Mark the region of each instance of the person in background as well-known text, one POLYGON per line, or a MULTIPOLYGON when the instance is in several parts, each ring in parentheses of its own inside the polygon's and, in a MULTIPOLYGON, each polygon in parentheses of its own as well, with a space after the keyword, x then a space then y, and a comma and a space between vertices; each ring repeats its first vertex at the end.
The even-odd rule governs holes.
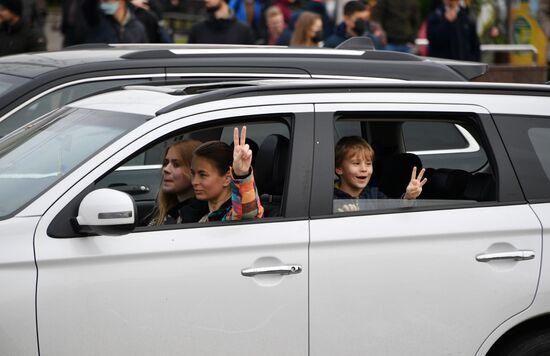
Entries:
POLYGON ((281 35, 279 37, 276 43, 276 45, 286 46, 290 46, 290 41, 294 32, 295 27, 296 23, 302 12, 301 11, 297 11, 292 13, 286 27, 283 31, 281 35))
POLYGON ((194 193, 191 181, 192 177, 190 165, 194 150, 201 145, 201 142, 194 140, 183 140, 172 144, 166 149, 163 160, 161 186, 158 195, 153 217, 148 225, 159 225, 181 223, 197 222, 202 216, 208 212, 208 208, 207 204, 196 199, 194 193))
POLYGON ((260 40, 266 36, 266 25, 264 17, 265 7, 265 1, 261 0, 228 0, 228 5, 233 11, 237 20, 247 24, 252 30, 254 34, 255 40, 260 40))
POLYGON ((254 44, 254 35, 252 29, 246 24, 237 20, 234 15, 233 11, 225 0, 205 0, 207 15, 206 19, 192 26, 187 43, 235 44, 254 44))
POLYGON ((481 56, 480 43, 476 30, 475 22, 471 20, 468 10, 460 6, 460 0, 444 0, 442 5, 429 15, 427 26, 427 31, 429 44, 428 51, 428 56, 435 57, 453 59, 457 60, 480 61, 481 56))
POLYGON ((44 26, 46 22, 47 12, 47 5, 45 0, 22 0, 23 7, 22 14, 21 18, 33 28, 40 33, 44 33, 44 26))
POLYGON ((286 27, 283 14, 279 7, 273 5, 266 10, 265 15, 267 31, 265 39, 265 44, 270 45, 276 45, 279 39, 286 27))
POLYGON ((323 29, 321 17, 315 13, 304 11, 300 15, 296 23, 294 31, 290 41, 290 46, 313 47, 321 47, 324 36, 323 38, 323 29))
POLYGON ((275 2, 275 6, 277 6, 281 11, 283 15, 285 23, 289 23, 292 13, 293 13, 291 7, 295 2, 295 0, 276 0, 275 2))
POLYGON ((335 25, 333 18, 330 16, 326 5, 325 0, 310 0, 303 8, 303 10, 315 13, 319 15, 321 19, 322 23, 323 35, 326 36, 322 39, 323 41, 327 38, 333 33, 335 25))
POLYGON ((374 28, 369 22, 370 14, 369 7, 360 1, 352 0, 345 4, 344 9, 343 22, 338 25, 335 31, 324 43, 324 47, 335 48, 343 42, 350 38, 360 36, 366 36, 371 38, 376 49, 383 49, 383 45, 385 40, 383 31, 379 28, 374 28), (377 31, 374 34, 371 30, 377 31))
POLYGON ((82 9, 87 27, 85 34, 84 43, 145 43, 149 42, 143 25, 136 17, 126 0, 83 0, 82 9))
POLYGON ((173 42, 170 35, 166 29, 159 24, 162 17, 163 10, 162 5, 159 0, 131 0, 131 4, 136 17, 144 26, 149 42, 154 43, 169 43, 173 42))
POLYGON ((420 25, 418 4, 417 6, 417 0, 378 0, 372 14, 373 20, 379 23, 386 33, 387 39, 387 44, 384 49, 394 51, 410 53, 413 49, 416 34, 420 25))
POLYGON ((29 52, 46 51, 46 40, 43 34, 28 24, 22 17, 23 3, 19 0, 0 0, 0 56, 29 52))

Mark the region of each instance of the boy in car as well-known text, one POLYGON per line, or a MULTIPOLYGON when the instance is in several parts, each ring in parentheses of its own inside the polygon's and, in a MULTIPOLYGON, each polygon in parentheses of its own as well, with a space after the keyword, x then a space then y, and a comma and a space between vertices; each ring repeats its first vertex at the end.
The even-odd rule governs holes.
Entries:
MULTIPOLYGON (((386 199, 387 197, 380 191, 377 188, 368 186, 373 170, 374 151, 367 141, 358 136, 347 136, 339 140, 335 148, 335 171, 339 178, 339 181, 335 183, 333 195, 334 199, 386 199)), ((423 178, 425 171, 423 168, 417 176, 417 166, 412 168, 411 178, 402 197, 403 199, 414 200, 421 194, 422 188, 427 181, 427 178, 423 178)))

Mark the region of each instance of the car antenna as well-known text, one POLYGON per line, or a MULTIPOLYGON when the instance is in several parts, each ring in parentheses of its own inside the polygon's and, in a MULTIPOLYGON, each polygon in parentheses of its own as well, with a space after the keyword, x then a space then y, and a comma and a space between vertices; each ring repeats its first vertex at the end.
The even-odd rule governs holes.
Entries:
POLYGON ((373 42, 369 37, 364 36, 361 36, 357 37, 353 37, 343 42, 339 45, 335 48, 337 49, 354 50, 375 50, 375 48, 373 42))

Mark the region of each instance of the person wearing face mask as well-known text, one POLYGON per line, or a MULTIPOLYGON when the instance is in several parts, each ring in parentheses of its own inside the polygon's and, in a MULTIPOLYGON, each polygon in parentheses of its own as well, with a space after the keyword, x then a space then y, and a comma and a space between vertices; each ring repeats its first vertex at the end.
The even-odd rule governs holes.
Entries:
POLYGON ((188 43, 230 44, 254 44, 254 35, 252 29, 246 24, 237 20, 233 11, 225 0, 204 0, 207 13, 206 19, 193 25, 189 33, 188 43))
POLYGON ((83 43, 145 43, 149 42, 143 25, 136 17, 126 0, 84 0, 82 6, 82 10, 88 27, 85 32, 85 38, 83 43))
POLYGON ((370 10, 367 5, 360 1, 353 0, 346 3, 344 7, 344 11, 343 22, 336 27, 335 33, 328 38, 324 43, 324 47, 335 48, 343 42, 353 37, 364 36, 371 38, 376 49, 382 49, 385 41, 385 35, 379 26, 375 27, 369 23, 370 15, 370 10))
POLYGON ((323 39, 323 24, 321 18, 318 14, 304 10, 300 15, 295 25, 295 29, 290 40, 290 46, 307 47, 321 47, 323 39))

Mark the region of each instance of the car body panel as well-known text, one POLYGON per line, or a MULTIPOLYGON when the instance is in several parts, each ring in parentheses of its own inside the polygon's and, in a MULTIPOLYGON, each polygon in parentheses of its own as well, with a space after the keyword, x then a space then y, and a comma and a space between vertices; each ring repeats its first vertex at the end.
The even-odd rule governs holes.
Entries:
POLYGON ((370 354, 392 354, 453 355, 474 354, 495 326, 529 307, 534 298, 538 281, 541 258, 540 226, 528 206, 498 207, 387 214, 357 217, 311 220, 310 267, 310 326, 311 353, 316 355, 351 354, 362 352, 370 354), (536 258, 530 261, 495 263, 480 263, 475 260, 476 255, 490 251, 507 251, 516 249, 535 250, 536 258))
POLYGON ((0 221, 0 283, 2 290, 0 294, 0 349, 2 354, 9 355, 38 355, 38 351, 35 306, 35 294, 37 279, 37 270, 35 265, 33 239, 35 229, 40 217, 27 217, 25 218, 13 218, 8 220, 0 221))

